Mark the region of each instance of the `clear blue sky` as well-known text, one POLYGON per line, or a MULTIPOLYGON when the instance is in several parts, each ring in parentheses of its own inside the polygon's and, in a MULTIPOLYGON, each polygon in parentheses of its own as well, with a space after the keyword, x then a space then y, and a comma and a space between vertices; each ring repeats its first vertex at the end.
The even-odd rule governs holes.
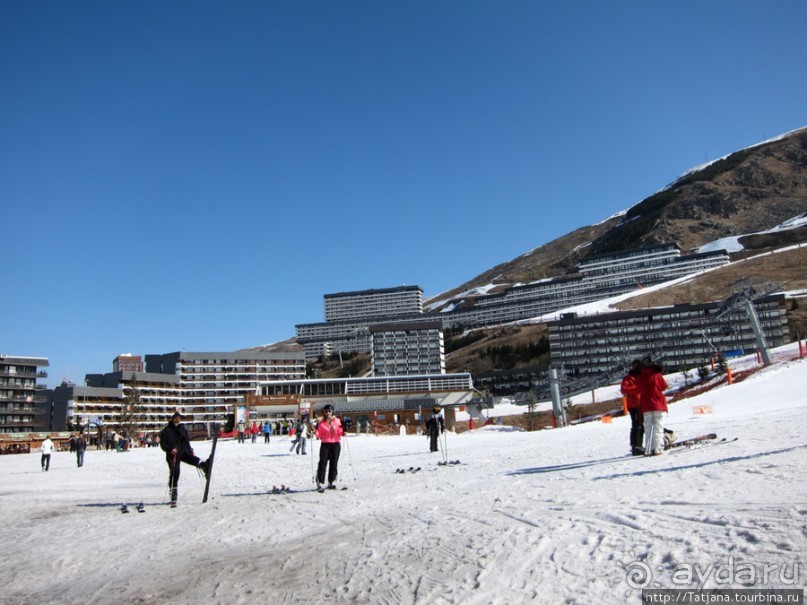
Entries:
POLYGON ((550 240, 635 204, 693 166, 807 124, 807 4, 803 1, 709 0, 575 2, 442 0, 362 1, 3 1, 0 5, 0 182, 3 265, 0 281, 0 353, 48 357, 51 388, 65 378, 81 384, 85 373, 109 372, 115 355, 199 351, 229 351, 293 337, 295 324, 322 321, 324 293, 419 284, 427 296, 438 294, 550 240))

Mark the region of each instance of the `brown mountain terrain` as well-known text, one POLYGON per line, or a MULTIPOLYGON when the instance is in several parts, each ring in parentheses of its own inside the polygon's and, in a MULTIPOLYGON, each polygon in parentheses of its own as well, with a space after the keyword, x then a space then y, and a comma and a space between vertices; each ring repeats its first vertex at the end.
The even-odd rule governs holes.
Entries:
MULTIPOLYGON (((722 238, 737 237, 744 250, 730 254, 734 263, 729 266, 703 274, 682 284, 634 297, 618 306, 622 309, 638 308, 725 299, 739 280, 748 279, 759 292, 768 289, 794 291, 807 289, 807 227, 770 231, 794 218, 807 216, 807 132, 807 128, 735 153, 685 174, 670 185, 622 213, 598 224, 583 227, 487 271, 430 301, 446 302, 462 292, 493 283, 504 289, 515 283, 523 283, 573 273, 578 263, 587 257, 662 243, 675 243, 686 253, 722 238), (764 254, 787 246, 796 246, 791 250, 774 254, 764 254)), ((539 345, 547 333, 544 325, 497 327, 479 331, 478 338, 451 350, 447 357, 447 370, 478 372, 547 363, 548 356, 539 345)), ((807 334, 807 304, 793 299, 789 315, 791 336, 807 334)), ((335 375, 345 368, 332 364, 315 368, 319 376, 335 375)), ((369 361, 358 359, 351 364, 352 376, 369 369, 369 361)))
POLYGON ((708 165, 685 174, 669 186, 635 205, 623 214, 596 225, 584 227, 541 246, 511 261, 498 265, 439 297, 443 301, 475 287, 493 283, 505 285, 563 275, 574 271, 576 264, 586 257, 662 243, 675 243, 686 253, 718 239, 747 234, 742 243, 749 249, 766 248, 788 236, 797 241, 807 241, 807 230, 802 229, 793 234, 749 235, 769 230, 795 217, 807 213, 807 129, 802 129, 785 137, 734 153, 708 165))

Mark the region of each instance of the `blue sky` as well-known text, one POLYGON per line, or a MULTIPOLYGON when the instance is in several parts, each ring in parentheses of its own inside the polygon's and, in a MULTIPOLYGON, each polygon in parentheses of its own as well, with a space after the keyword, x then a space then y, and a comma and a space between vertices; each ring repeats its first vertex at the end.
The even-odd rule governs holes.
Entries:
POLYGON ((37 2, 6 0, 0 4, 0 187, 4 267, 0 289, 0 353, 50 358, 49 387, 65 378, 81 384, 85 373, 107 372, 116 355, 198 351, 230 351, 293 337, 295 324, 322 321, 324 293, 417 284, 433 296, 568 232, 634 205, 691 167, 807 124, 807 3, 801 1, 634 1, 584 2, 439 0, 373 1, 203 1, 37 2))

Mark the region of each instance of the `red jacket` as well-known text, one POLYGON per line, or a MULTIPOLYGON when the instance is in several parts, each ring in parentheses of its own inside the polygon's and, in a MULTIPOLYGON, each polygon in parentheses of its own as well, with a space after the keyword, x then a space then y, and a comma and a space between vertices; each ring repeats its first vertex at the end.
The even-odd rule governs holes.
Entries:
POLYGON ((323 420, 319 422, 316 432, 316 436, 324 443, 338 443, 343 432, 341 422, 339 418, 334 417, 329 421, 323 420))
POLYGON ((667 389, 668 385, 663 375, 658 369, 651 367, 643 367, 638 377, 638 381, 640 397, 640 411, 643 413, 650 411, 668 411, 667 403, 663 391, 667 389))
POLYGON ((640 408, 640 395, 637 377, 632 374, 628 374, 623 379, 621 383, 621 391, 623 395, 625 395, 628 408, 640 408))

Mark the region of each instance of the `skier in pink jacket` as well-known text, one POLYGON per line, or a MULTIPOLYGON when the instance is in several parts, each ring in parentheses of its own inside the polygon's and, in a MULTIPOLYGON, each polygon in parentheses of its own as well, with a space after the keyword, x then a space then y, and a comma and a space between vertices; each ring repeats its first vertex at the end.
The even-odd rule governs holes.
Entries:
POLYGON ((336 489, 335 483, 338 473, 338 464, 341 448, 340 440, 343 433, 343 429, 340 419, 334 416, 333 406, 327 404, 322 411, 324 416, 317 426, 316 435, 321 441, 319 460, 317 471, 317 489, 321 491, 325 482, 326 466, 328 467, 328 489, 336 489))

